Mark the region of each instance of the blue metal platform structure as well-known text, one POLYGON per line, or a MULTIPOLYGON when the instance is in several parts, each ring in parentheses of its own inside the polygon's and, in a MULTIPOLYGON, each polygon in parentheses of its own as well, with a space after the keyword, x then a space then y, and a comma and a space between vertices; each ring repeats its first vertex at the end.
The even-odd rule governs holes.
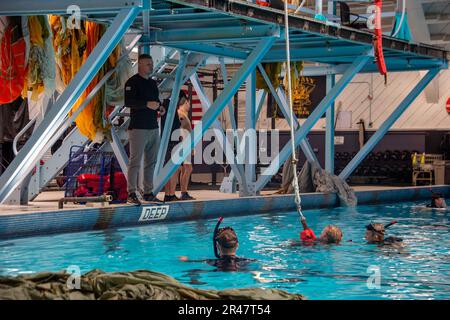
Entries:
MULTIPOLYGON (((163 96, 176 96, 181 87, 189 78, 196 87, 205 111, 203 118, 191 134, 191 139, 183 142, 183 156, 175 162, 169 161, 164 167, 163 162, 169 138, 168 128, 163 132, 154 182, 154 193, 158 193, 211 126, 221 129, 216 119, 227 106, 239 88, 246 82, 246 130, 255 130, 263 95, 257 94, 255 85, 256 69, 260 70, 268 83, 271 92, 286 112, 287 105, 282 88, 273 88, 260 63, 285 60, 284 13, 280 10, 263 7, 249 2, 237 0, 77 0, 16 0, 0 2, 0 15, 68 14, 67 8, 74 4, 79 6, 82 18, 108 24, 109 28, 74 78, 52 106, 39 126, 11 164, 0 178, 0 202, 5 203, 18 190, 25 191, 29 188, 24 182, 43 155, 54 143, 73 119, 68 116, 70 109, 88 85, 112 51, 126 33, 137 35, 142 52, 148 52, 150 46, 157 45, 169 48, 167 60, 175 61, 176 67, 160 82, 160 91, 163 96), (204 65, 207 58, 212 56, 219 57, 225 72, 223 58, 231 58, 240 62, 241 66, 230 80, 224 78, 224 88, 215 101, 209 102, 196 75, 198 68, 204 65)), ((323 14, 316 12, 315 17, 293 14, 289 15, 291 54, 291 60, 317 63, 318 65, 304 69, 304 75, 328 75, 328 92, 326 96, 303 124, 299 126, 296 118, 295 145, 300 145, 308 160, 317 161, 306 138, 307 134, 323 114, 327 113, 327 141, 334 141, 333 102, 357 73, 378 73, 374 57, 372 32, 348 28, 322 18, 323 14), (334 82, 335 75, 341 76, 334 82)), ((423 70, 429 71, 342 172, 340 176, 346 179, 414 100, 442 70, 448 68, 448 53, 440 48, 384 36, 382 41, 388 72, 423 70)), ((292 151, 289 142, 257 178, 254 164, 234 164, 232 173, 239 183, 240 194, 246 196, 258 194, 288 158, 292 151)), ((127 162, 122 141, 126 127, 126 123, 119 128, 112 128, 113 142, 104 144, 115 152, 124 171, 127 162)), ((241 155, 230 151, 229 141, 224 140, 224 152, 229 161, 241 155)), ((326 158, 326 169, 333 172, 334 153, 329 151, 326 158)), ((167 119, 174 119, 176 99, 172 99, 168 109, 167 119)), ((246 160, 257 158, 257 151, 254 147, 242 155, 246 160)), ((59 163, 48 177, 62 170, 64 163, 59 163)), ((250 137, 248 144, 256 146, 255 137, 250 137)), ((61 148, 66 151, 72 142, 68 141, 61 148)), ((317 8, 321 8, 322 0, 317 0, 317 8)), ((230 109, 230 117, 233 123, 233 113, 230 109)))

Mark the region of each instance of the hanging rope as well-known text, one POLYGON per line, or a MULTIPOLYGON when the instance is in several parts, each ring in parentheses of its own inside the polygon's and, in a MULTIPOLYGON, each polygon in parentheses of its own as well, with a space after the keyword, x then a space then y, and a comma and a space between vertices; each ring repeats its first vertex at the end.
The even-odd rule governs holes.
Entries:
POLYGON ((392 36, 392 37, 396 37, 400 31, 403 25, 404 17, 405 19, 406 7, 406 0, 403 0, 402 7, 403 5, 401 18, 398 24, 397 29, 393 35, 392 36))
POLYGON ((292 161, 294 176, 293 184, 295 196, 295 202, 297 206, 297 210, 302 220, 305 219, 302 213, 301 203, 301 199, 299 189, 297 173, 297 162, 298 162, 296 154, 294 127, 294 120, 292 100, 292 90, 291 77, 290 54, 289 26, 288 17, 288 6, 287 1, 284 1, 284 5, 285 13, 284 11, 285 21, 286 55, 287 68, 287 72, 288 92, 287 97, 290 113, 290 131, 291 137, 292 157, 292 161))

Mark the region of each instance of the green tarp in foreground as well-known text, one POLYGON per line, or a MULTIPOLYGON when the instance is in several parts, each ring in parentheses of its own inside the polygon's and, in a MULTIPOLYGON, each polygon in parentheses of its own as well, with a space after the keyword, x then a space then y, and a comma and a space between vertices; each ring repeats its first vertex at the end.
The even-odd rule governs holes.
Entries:
POLYGON ((204 290, 192 288, 182 284, 173 278, 160 273, 144 270, 129 272, 118 272, 108 273, 95 269, 81 276, 78 282, 69 273, 63 272, 54 273, 47 272, 30 275, 22 275, 15 277, 0 277, 0 299, 17 300, 63 299, 70 300, 183 300, 187 299, 200 300, 237 300, 242 299, 249 300, 303 300, 304 296, 297 294, 292 294, 285 291, 273 289, 255 288, 216 290, 204 290))

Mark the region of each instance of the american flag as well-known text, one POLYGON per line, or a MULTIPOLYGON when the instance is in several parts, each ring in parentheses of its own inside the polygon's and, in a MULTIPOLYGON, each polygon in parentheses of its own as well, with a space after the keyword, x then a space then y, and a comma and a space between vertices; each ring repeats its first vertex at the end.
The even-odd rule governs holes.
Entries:
MULTIPOLYGON (((199 98, 194 88, 192 88, 192 109, 191 107, 192 115, 191 121, 192 125, 192 130, 198 122, 202 119, 203 115, 203 111, 201 103, 199 98)), ((187 94, 185 95, 189 96, 189 90, 187 85, 183 85, 182 90, 187 94)), ((202 78, 201 74, 200 76, 199 74, 199 78, 202 78)))

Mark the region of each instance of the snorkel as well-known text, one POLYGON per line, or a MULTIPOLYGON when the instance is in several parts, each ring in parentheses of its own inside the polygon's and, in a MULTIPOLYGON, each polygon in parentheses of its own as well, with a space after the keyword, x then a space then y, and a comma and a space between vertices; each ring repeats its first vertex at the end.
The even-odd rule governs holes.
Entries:
POLYGON ((223 219, 223 217, 219 217, 218 221, 215 227, 213 235, 213 246, 214 254, 219 260, 220 256, 218 252, 216 241, 217 234, 221 223, 222 223, 223 219))
MULTIPOLYGON (((366 226, 366 229, 372 231, 379 233, 383 233, 375 229, 374 224, 372 221, 370 224, 366 226)), ((389 223, 385 225, 384 224, 384 229, 386 229, 390 227, 395 224, 397 224, 397 222, 398 221, 394 220, 389 223)))
POLYGON ((390 227, 395 224, 397 224, 397 222, 398 221, 394 220, 384 226, 385 230, 386 229, 390 227))

